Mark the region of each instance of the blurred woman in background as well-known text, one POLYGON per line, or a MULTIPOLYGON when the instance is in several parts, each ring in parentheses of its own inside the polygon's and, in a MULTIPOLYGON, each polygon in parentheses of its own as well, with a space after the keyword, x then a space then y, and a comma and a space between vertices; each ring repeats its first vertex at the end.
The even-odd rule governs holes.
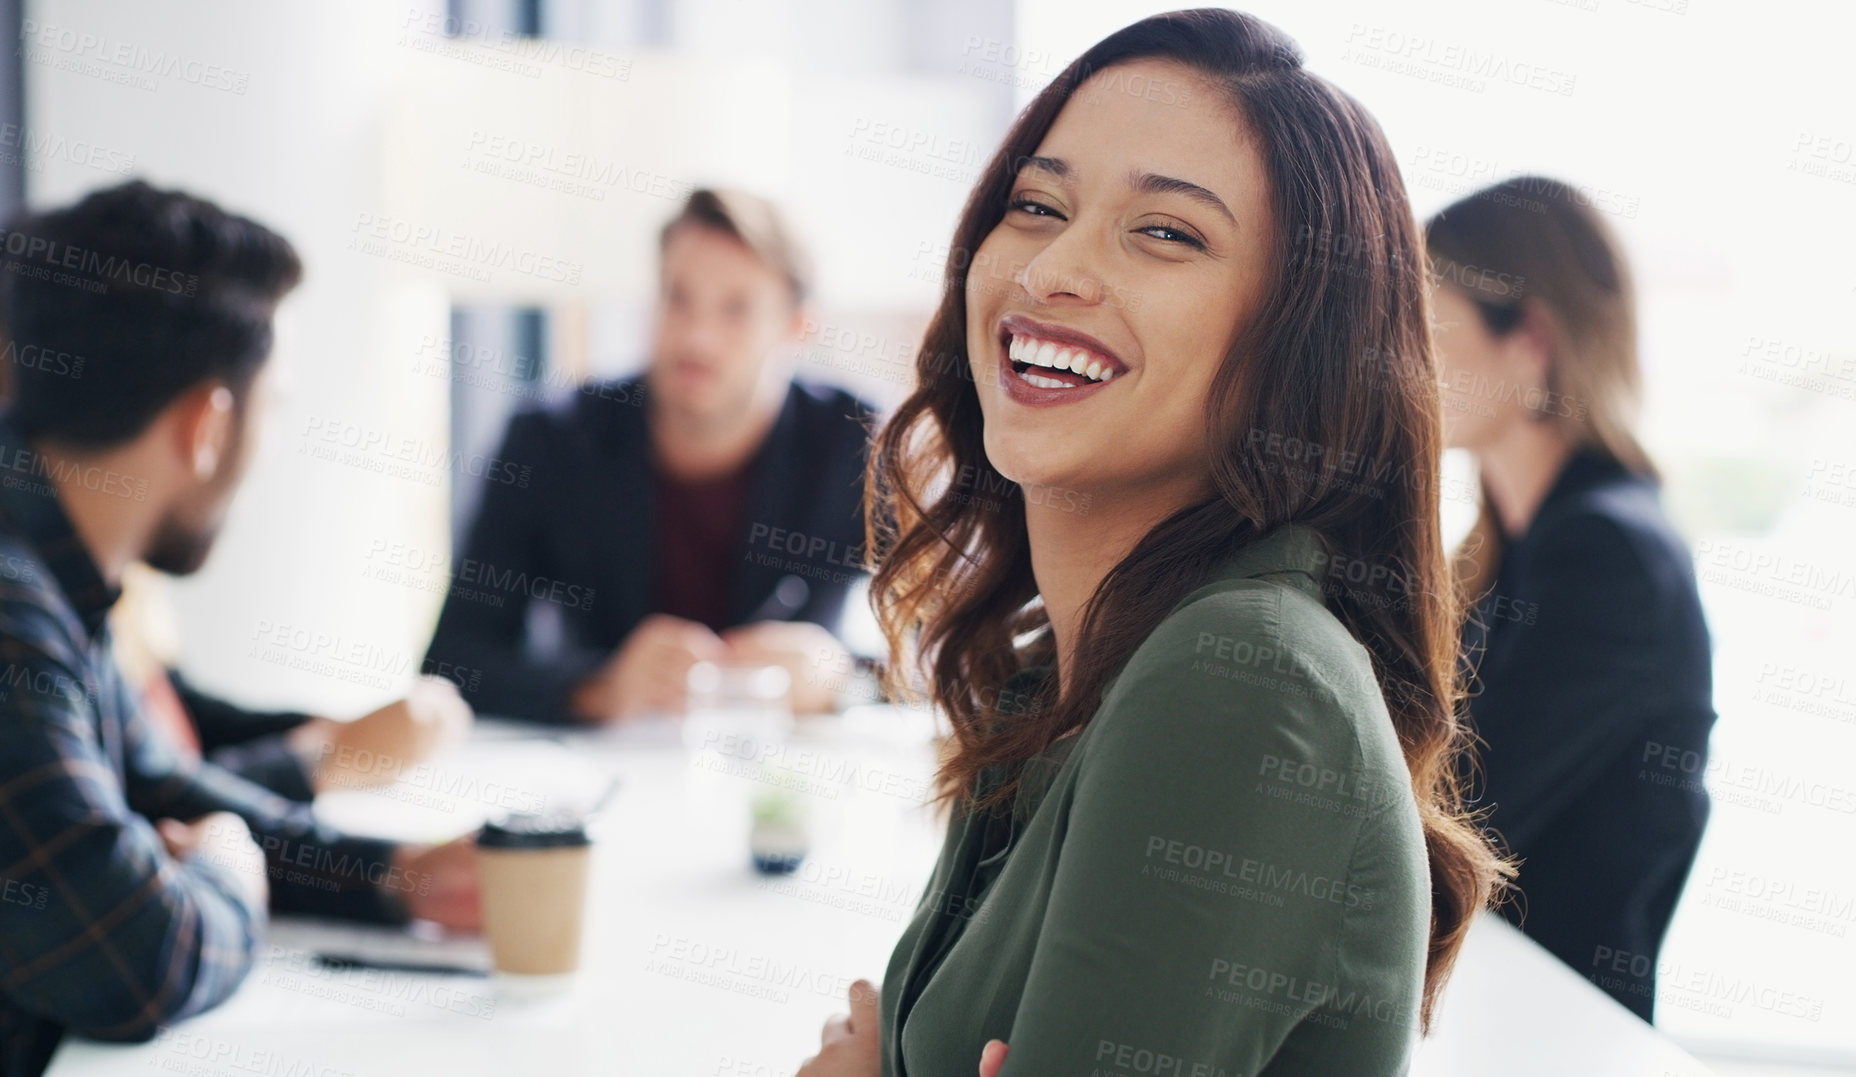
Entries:
POLYGON ((1478 524, 1457 554, 1457 572, 1477 601, 1465 630, 1465 654, 1478 675, 1469 704, 1483 769, 1478 804, 1489 808, 1487 823, 1519 861, 1519 899, 1503 907, 1525 932, 1646 1020, 1652 1019, 1657 954, 1699 843, 1709 808, 1700 775, 1712 721, 1710 649, 1689 554, 1660 506, 1656 472, 1631 427, 1640 384, 1634 293, 1623 253, 1609 228, 1575 189, 1553 180, 1521 176, 1467 197, 1439 213, 1426 228, 1436 285, 1433 300, 1449 444, 1472 453, 1480 469, 1482 504, 1478 524))
POLYGON ((803 1077, 973 1074, 1047 1075, 1136 1068, 1135 1058, 1171 1058, 1180 1072, 1368 1077, 1402 1073, 1462 941, 1502 867, 1460 807, 1456 603, 1435 499, 1442 440, 1418 229, 1381 129, 1356 102, 1302 67, 1300 48, 1274 27, 1234 11, 1207 9, 1154 16, 1110 36, 1069 66, 1022 113, 980 178, 951 240, 946 292, 918 354, 917 385, 876 440, 868 488, 877 570, 871 591, 895 661, 918 643, 933 701, 954 726, 940 787, 955 810, 931 884, 892 956, 879 997, 862 981, 803 1077))

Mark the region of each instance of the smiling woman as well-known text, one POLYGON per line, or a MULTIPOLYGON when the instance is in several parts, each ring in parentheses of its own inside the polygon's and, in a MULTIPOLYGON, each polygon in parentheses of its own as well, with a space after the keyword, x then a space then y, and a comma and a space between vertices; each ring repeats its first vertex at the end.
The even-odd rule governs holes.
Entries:
POLYGON ((1295 43, 1254 17, 1210 9, 1152 17, 1107 38, 1065 69, 1021 114, 969 200, 950 248, 949 288, 920 349, 917 387, 878 437, 868 479, 870 546, 880 558, 871 593, 897 661, 916 645, 956 736, 939 778, 954 815, 928 892, 892 956, 879 1001, 854 990, 852 1019, 832 1027, 805 1077, 1122 1072, 1361 1075, 1402 1073, 1468 926, 1505 867, 1462 814, 1455 638, 1460 606, 1444 556, 1436 498, 1441 425, 1416 226, 1381 131, 1359 105, 1304 69, 1295 43), (1024 495, 978 502, 971 482, 1024 495), (971 377, 944 376, 956 354, 971 377))

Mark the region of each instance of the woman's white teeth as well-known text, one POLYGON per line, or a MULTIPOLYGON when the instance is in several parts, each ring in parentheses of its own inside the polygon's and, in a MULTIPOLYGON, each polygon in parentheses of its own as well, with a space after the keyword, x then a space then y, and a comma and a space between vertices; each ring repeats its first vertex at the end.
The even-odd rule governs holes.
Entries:
MULTIPOLYGON (((1106 382, 1114 376, 1114 369, 1091 352, 1025 337, 1013 335, 1008 343, 1008 355, 1011 360, 1049 369, 1073 371, 1094 381, 1106 382)), ((1022 376, 1035 385, 1048 388, 1071 388, 1068 384, 1055 379, 1029 372, 1022 376)))

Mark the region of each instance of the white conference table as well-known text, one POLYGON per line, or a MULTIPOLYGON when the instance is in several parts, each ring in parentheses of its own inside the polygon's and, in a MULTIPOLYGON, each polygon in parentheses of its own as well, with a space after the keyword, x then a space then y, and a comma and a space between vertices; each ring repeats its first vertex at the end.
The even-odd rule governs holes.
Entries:
MULTIPOLYGON (((645 725, 625 733, 569 734, 486 721, 469 742, 400 787, 328 797, 318 808, 346 827, 399 837, 435 839, 470 830, 495 808, 591 800, 613 775, 622 784, 597 832, 583 968, 564 982, 538 984, 507 979, 322 968, 310 955, 337 952, 424 963, 486 964, 481 940, 429 938, 312 920, 281 920, 271 925, 264 955, 233 1000, 134 1046, 67 1038, 47 1072, 56 1077, 158 1072, 214 1077, 595 1074, 781 1077, 816 1049, 822 1022, 845 1007, 845 988, 859 976, 880 982, 893 941, 910 916, 939 848, 939 825, 923 806, 932 766, 928 724, 918 711, 870 706, 806 724, 782 748, 708 732, 687 748, 673 727, 645 725), (813 816, 813 851, 797 874, 779 879, 757 876, 747 864, 748 798, 774 781, 804 785, 813 816)), ((1707 1069, 1499 919, 1486 916, 1471 932, 1431 1036, 1421 1043, 1412 1072, 1417 1077, 1565 1077, 1696 1077, 1707 1069)))

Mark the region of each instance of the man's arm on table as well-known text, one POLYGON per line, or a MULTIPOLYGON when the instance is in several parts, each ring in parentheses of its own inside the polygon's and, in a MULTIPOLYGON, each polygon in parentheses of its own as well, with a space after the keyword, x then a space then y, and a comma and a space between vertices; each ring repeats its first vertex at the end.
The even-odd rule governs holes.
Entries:
POLYGON ((9 636, 0 645, 12 686, 0 702, 0 875, 10 897, 0 903, 0 950, 5 959, 0 984, 12 1005, 85 1035, 104 1039, 147 1040, 159 1025, 212 1007, 232 993, 251 966, 263 922, 262 890, 205 854, 178 861, 169 855, 153 825, 127 803, 97 732, 93 701, 80 674, 9 636))
POLYGON ((315 820, 310 804, 292 801, 213 764, 183 758, 148 722, 125 696, 124 746, 128 805, 146 817, 191 820, 212 812, 227 811, 243 818, 265 855, 273 910, 399 924, 409 919, 403 898, 419 890, 422 880, 396 864, 399 847, 391 842, 347 836, 315 820))
POLYGON ((206 758, 219 766, 295 801, 309 801, 315 796, 308 759, 294 747, 288 734, 312 720, 310 715, 294 712, 253 712, 199 690, 177 671, 169 670, 167 674, 182 705, 195 726, 206 758))

